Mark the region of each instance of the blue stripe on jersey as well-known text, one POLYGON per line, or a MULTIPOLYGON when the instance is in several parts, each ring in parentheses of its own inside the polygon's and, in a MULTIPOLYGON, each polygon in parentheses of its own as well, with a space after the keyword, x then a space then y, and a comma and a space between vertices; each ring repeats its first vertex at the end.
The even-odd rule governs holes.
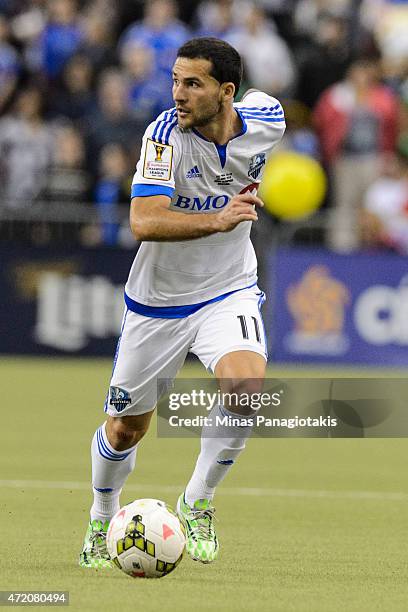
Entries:
POLYGON ((170 116, 170 118, 166 121, 162 122, 162 124, 157 136, 155 140, 161 142, 163 142, 163 140, 162 140, 165 129, 167 128, 169 124, 173 122, 174 116, 170 116))
POLYGON ((133 184, 131 191, 131 197, 145 197, 157 195, 165 195, 172 198, 175 190, 173 188, 162 185, 142 184, 133 184))
POLYGON ((169 144, 169 141, 170 135, 172 131, 176 126, 178 122, 177 117, 176 120, 169 126, 165 135, 163 144, 169 144))
POLYGON ((156 120, 155 132, 157 133, 161 127, 162 122, 167 122, 172 120, 176 113, 176 108, 174 107, 170 109, 167 109, 169 110, 163 112, 156 120))
POLYGON ((273 117, 284 116, 283 110, 265 113, 263 113, 256 111, 250 111, 247 110, 243 111, 243 114, 252 116, 257 117, 265 118, 269 117, 273 117))
MULTIPOLYGON (((113 361, 113 364, 111 377, 112 377, 115 371, 116 366, 119 352, 122 335, 125 324, 128 311, 127 307, 124 315, 120 333, 117 343, 116 349, 113 361)), ((106 405, 109 399, 109 390, 108 392, 106 401, 106 405)))
POLYGON ((155 140, 158 132, 163 122, 167 120, 170 116, 172 111, 170 110, 165 112, 164 113, 162 117, 163 118, 159 118, 156 120, 156 124, 154 130, 152 134, 152 139, 155 140))
POLYGON ((282 108, 280 103, 279 103, 274 106, 270 107, 256 107, 258 106, 244 107, 245 106, 240 107, 239 106, 240 110, 246 110, 265 111, 276 111, 281 109, 282 108))
POLYGON ((258 106, 240 106, 239 109, 240 110, 244 111, 246 113, 248 112, 261 113, 264 115, 272 114, 273 115, 277 113, 281 113, 284 111, 283 110, 280 104, 278 106, 274 106, 270 108, 261 108, 258 106))
POLYGON ((244 117, 249 120, 258 120, 265 123, 278 122, 283 122, 285 121, 284 116, 277 118, 269 118, 271 117, 266 118, 262 118, 260 117, 243 114, 244 117))
POLYGON ((204 302, 187 305, 163 307, 155 307, 142 304, 132 299, 125 293, 125 302, 129 310, 141 315, 152 318, 175 319, 184 318, 196 312, 207 305, 220 301, 237 292, 255 286, 256 282, 251 285, 240 289, 231 291, 211 299, 204 302))
MULTIPOLYGON (((117 342, 116 349, 114 357, 113 362, 111 377, 112 377, 115 371, 121 342, 122 335, 129 310, 127 307, 124 315, 119 337, 117 342)), ((107 412, 108 408, 109 396, 110 393, 108 389, 105 401, 104 407, 104 411, 107 412)))
POLYGON ((173 121, 174 117, 176 113, 176 109, 174 108, 165 112, 162 118, 157 120, 152 136, 152 140, 157 140, 159 131, 163 132, 163 131, 168 123, 173 121))
POLYGON ((256 107, 240 107, 240 109, 244 112, 253 112, 259 114, 267 115, 272 114, 278 114, 283 112, 283 108, 280 104, 276 106, 268 108, 262 107, 264 108, 256 107))
POLYGON ((170 128, 171 128, 177 124, 177 117, 175 120, 173 115, 170 120, 163 124, 160 130, 160 132, 156 140, 157 140, 163 144, 168 144, 167 136, 169 132, 170 128))
POLYGON ((274 115, 283 113, 283 109, 284 108, 280 107, 277 109, 270 110, 264 111, 260 110, 257 108, 244 108, 239 110, 241 110, 245 113, 251 113, 258 114, 264 116, 274 115))
POLYGON ((236 107, 239 108, 241 110, 249 110, 266 111, 270 111, 274 110, 275 107, 245 107, 239 106, 241 107, 236 107))

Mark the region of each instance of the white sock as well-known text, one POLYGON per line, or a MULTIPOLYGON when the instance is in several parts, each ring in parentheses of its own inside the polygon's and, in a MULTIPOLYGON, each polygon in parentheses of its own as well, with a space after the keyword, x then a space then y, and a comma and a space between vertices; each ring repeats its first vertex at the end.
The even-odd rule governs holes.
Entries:
POLYGON ((100 520, 104 522, 111 519, 114 514, 120 509, 119 498, 123 486, 128 476, 133 470, 135 465, 137 444, 126 451, 116 451, 110 444, 107 438, 106 431, 106 422, 102 426, 97 429, 94 435, 91 446, 92 468, 92 481, 94 497, 94 501, 91 510, 91 520, 100 520))
POLYGON ((209 414, 212 420, 212 427, 203 427, 201 441, 201 450, 194 471, 185 491, 185 501, 192 508, 196 500, 203 499, 212 500, 216 487, 224 478, 241 452, 244 450, 247 438, 251 435, 252 426, 241 426, 215 425, 217 416, 221 418, 226 416, 236 418, 240 416, 220 406, 216 406, 209 414))
POLYGON ((122 489, 106 490, 93 488, 94 501, 90 513, 91 521, 96 519, 101 521, 104 523, 111 520, 114 515, 120 509, 119 498, 122 489))

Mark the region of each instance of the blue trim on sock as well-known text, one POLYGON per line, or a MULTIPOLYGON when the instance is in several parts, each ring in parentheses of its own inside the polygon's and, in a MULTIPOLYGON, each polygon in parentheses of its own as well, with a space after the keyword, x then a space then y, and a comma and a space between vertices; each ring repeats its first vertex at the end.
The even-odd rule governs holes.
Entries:
POLYGON ((110 456, 106 454, 98 441, 98 450, 101 457, 110 461, 115 461, 117 462, 122 461, 126 458, 119 458, 121 457, 115 458, 110 456))
POLYGON ((116 459, 117 458, 125 459, 128 455, 130 453, 116 453, 111 451, 107 445, 104 439, 103 433, 102 432, 102 428, 99 428, 98 433, 99 431, 99 440, 102 447, 105 453, 116 459))
POLYGON ((97 436, 98 448, 101 455, 105 458, 112 461, 122 461, 126 459, 133 451, 126 453, 120 453, 114 454, 107 446, 103 438, 102 425, 97 431, 97 436))

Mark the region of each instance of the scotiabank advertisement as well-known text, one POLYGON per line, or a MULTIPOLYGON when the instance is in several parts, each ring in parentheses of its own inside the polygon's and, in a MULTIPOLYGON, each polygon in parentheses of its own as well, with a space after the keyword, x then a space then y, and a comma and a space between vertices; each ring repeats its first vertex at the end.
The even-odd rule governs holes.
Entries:
POLYGON ((378 366, 408 366, 408 258, 391 254, 368 253, 349 255, 340 255, 321 250, 281 249, 269 259, 269 305, 266 312, 271 357, 274 361, 367 364, 378 366))

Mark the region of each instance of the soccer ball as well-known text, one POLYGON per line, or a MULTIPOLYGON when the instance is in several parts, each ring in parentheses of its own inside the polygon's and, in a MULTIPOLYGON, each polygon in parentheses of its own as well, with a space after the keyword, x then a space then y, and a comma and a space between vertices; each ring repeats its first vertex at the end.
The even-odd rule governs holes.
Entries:
POLYGON ((174 511, 165 502, 154 499, 141 499, 136 500, 120 509, 111 520, 107 534, 107 546, 110 557, 119 569, 132 577, 159 578, 170 573, 178 566, 182 559, 186 541, 183 527, 174 511))

